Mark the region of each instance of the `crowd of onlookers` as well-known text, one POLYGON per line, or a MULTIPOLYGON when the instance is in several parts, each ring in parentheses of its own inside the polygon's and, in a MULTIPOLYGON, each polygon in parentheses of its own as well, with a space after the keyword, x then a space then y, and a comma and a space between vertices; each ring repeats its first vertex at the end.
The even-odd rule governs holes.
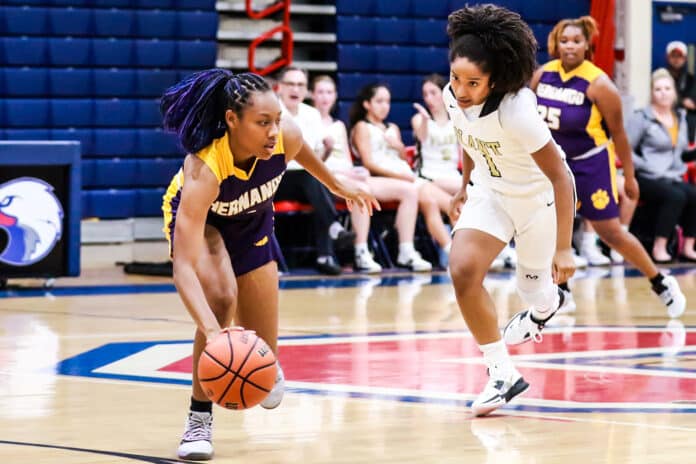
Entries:
MULTIPOLYGON (((450 200, 461 186, 460 161, 461 151, 442 99, 442 90, 448 81, 440 75, 426 76, 422 82, 422 103, 414 102, 411 122, 416 148, 408 151, 397 125, 389 122, 390 94, 388 86, 378 82, 364 87, 357 94, 350 110, 348 125, 332 115, 338 95, 335 81, 328 75, 316 75, 310 83, 308 73, 299 68, 289 67, 282 70, 276 78, 276 88, 286 117, 293 118, 302 130, 304 138, 331 171, 342 179, 369 191, 381 202, 393 205, 396 210, 393 225, 398 237, 397 265, 415 271, 429 271, 433 266, 413 247, 417 221, 421 220, 434 243, 440 250, 441 262, 434 265, 445 266, 451 243, 447 215, 450 200)), ((651 101, 646 107, 635 110, 624 122, 640 192, 639 202, 631 201, 625 193, 621 176, 616 176, 621 225, 628 230, 636 205, 651 215, 654 229, 642 231, 637 235, 650 238, 642 241, 655 262, 663 263, 678 259, 696 263, 696 186, 685 180, 687 163, 695 159, 696 150, 692 150, 696 128, 696 81, 687 68, 687 45, 675 40, 666 47, 667 67, 654 70, 651 80, 651 101), (675 248, 677 231, 684 240, 675 248)), ((335 200, 325 187, 295 163, 290 164, 276 195, 276 201, 293 200, 312 204, 317 268, 321 273, 335 275, 343 271, 336 259, 336 249, 352 247, 354 251, 353 267, 357 271, 372 273, 381 272, 382 268, 368 248, 368 236, 371 217, 359 210, 350 211, 350 226, 340 218, 335 200)), ((578 233, 576 263, 579 267, 623 262, 621 255, 611 250, 604 254, 591 227, 576 227, 578 233)), ((493 264, 494 268, 515 267, 514 246, 508 246, 493 264)))

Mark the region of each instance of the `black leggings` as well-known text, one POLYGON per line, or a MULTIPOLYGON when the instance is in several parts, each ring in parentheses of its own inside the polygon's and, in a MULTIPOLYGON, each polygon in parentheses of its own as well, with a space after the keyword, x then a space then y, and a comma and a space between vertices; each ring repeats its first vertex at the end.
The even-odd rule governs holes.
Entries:
POLYGON ((640 198, 657 209, 657 217, 655 233, 657 237, 669 238, 677 224, 682 225, 684 237, 696 237, 696 186, 682 181, 676 181, 668 179, 649 179, 637 175, 637 179, 640 189, 640 198))
POLYGON ((301 170, 288 170, 284 175, 275 196, 276 200, 291 200, 305 202, 311 204, 314 209, 313 220, 315 231, 317 251, 319 256, 333 255, 333 245, 328 232, 329 227, 337 218, 337 214, 332 196, 326 187, 304 169, 301 170))

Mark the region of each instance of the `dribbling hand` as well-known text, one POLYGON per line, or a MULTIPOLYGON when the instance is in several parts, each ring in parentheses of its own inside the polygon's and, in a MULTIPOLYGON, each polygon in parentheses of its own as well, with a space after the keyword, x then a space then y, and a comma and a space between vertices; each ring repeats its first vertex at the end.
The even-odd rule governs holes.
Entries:
POLYGON ((563 250, 557 250, 553 258, 552 273, 554 283, 558 284, 567 282, 574 273, 576 269, 575 262, 571 248, 563 250))
POLYGON ((461 210, 468 198, 467 194, 466 189, 462 189, 451 199, 448 214, 451 224, 455 224, 461 214, 461 210))

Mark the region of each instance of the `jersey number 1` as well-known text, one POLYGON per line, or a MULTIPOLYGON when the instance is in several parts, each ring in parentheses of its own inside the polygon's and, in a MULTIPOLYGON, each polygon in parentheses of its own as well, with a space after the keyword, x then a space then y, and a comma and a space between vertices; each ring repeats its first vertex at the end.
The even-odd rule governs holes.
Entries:
POLYGON ((559 108, 548 107, 543 105, 538 105, 538 112, 542 118, 546 122, 550 129, 554 130, 558 130, 560 126, 561 109, 559 108))

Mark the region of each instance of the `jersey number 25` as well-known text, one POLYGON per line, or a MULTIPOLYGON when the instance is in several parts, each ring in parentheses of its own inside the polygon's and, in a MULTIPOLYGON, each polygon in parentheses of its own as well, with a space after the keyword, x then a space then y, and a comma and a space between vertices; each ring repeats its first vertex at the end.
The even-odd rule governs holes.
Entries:
POLYGON ((538 112, 542 118, 546 122, 550 129, 555 130, 559 129, 560 123, 561 109, 559 108, 548 107, 543 105, 538 105, 538 112))

